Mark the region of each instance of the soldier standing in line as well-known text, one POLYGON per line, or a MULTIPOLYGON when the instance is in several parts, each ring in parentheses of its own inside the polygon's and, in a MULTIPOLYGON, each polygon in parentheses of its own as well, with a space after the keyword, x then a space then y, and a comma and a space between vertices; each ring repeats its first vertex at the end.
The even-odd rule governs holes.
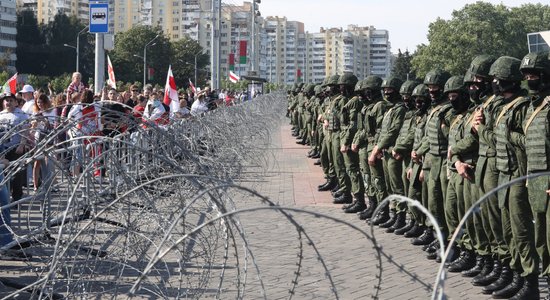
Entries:
MULTIPOLYGON (((321 143, 323 138, 322 131, 320 130, 321 126, 318 126, 318 121, 317 121, 324 98, 323 97, 323 90, 322 85, 318 84, 314 85, 314 89, 310 107, 312 118, 310 124, 312 140, 312 153, 308 157, 315 159, 320 158, 321 147, 321 143)), ((325 177, 327 174, 325 171, 325 177)))
POLYGON ((378 102, 383 101, 380 91, 383 79, 375 75, 371 75, 363 80, 361 90, 361 99, 364 103, 360 113, 358 124, 358 130, 352 143, 352 151, 358 152, 361 172, 368 200, 368 207, 358 214, 361 220, 370 219, 377 205, 383 198, 378 198, 383 195, 377 194, 371 174, 370 168, 368 164, 368 156, 374 147, 374 141, 375 129, 374 124, 370 124, 373 120, 370 115, 374 107, 378 102))
POLYGON ((332 151, 332 137, 333 127, 336 126, 334 118, 332 116, 332 107, 334 100, 338 95, 336 85, 340 75, 334 75, 327 78, 326 82, 322 85, 326 88, 326 97, 323 104, 323 111, 318 118, 318 121, 321 122, 324 134, 324 150, 326 154, 326 161, 329 171, 329 176, 327 179, 326 183, 318 187, 318 191, 327 191, 339 188, 338 183, 337 171, 335 167, 334 158, 332 151))
MULTIPOLYGON (((428 87, 423 84, 419 84, 414 89, 412 95, 415 104, 416 110, 414 117, 414 122, 409 131, 414 134, 414 141, 411 149, 411 153, 419 148, 425 132, 425 125, 430 104, 428 87)), ((413 199, 421 202, 424 207, 428 207, 427 194, 427 182, 421 177, 422 165, 422 161, 411 159, 409 166, 407 168, 407 177, 409 181, 408 192, 408 196, 413 199)), ((414 245, 427 245, 432 241, 433 237, 432 233, 426 228, 426 216, 417 208, 409 205, 409 210, 411 214, 411 218, 415 221, 414 226, 408 231, 404 233, 405 238, 413 238, 410 242, 414 245)))
MULTIPOLYGON (((496 281, 483 289, 483 293, 492 293, 494 298, 507 298, 512 297, 520 291, 524 285, 528 285, 530 291, 536 289, 538 294, 538 268, 539 262, 534 243, 534 239, 531 233, 534 229, 532 222, 532 213, 527 196, 527 190, 524 180, 498 192, 498 199, 502 215, 502 225, 504 238, 511 252, 511 259, 508 265, 503 265, 500 278, 496 281)), ((494 124, 493 128, 496 142, 496 166, 499 172, 499 186, 526 174, 526 166, 527 160, 523 143, 524 138, 523 125, 529 102, 526 96, 526 91, 521 88, 521 81, 523 77, 519 69, 521 61, 512 57, 504 56, 497 59, 491 67, 490 74, 494 77, 495 83, 503 100, 503 106, 493 114, 494 124)), ((475 129, 480 135, 484 135, 484 127, 479 125, 485 121, 485 115, 480 111, 475 114, 477 123, 475 129)))
POLYGON ((326 182, 318 186, 318 191, 327 191, 331 190, 337 186, 337 181, 335 172, 330 153, 330 134, 327 127, 324 124, 324 115, 327 110, 330 103, 332 94, 330 89, 326 84, 330 81, 330 77, 326 77, 324 81, 321 85, 322 93, 323 101, 318 110, 317 122, 317 126, 322 137, 320 157, 321 165, 325 173, 326 182))
MULTIPOLYGON (((396 141, 394 146, 391 150, 391 154, 394 159, 402 162, 402 173, 401 178, 403 182, 405 196, 409 197, 408 192, 410 183, 407 177, 407 169, 410 164, 410 155, 414 140, 414 130, 410 130, 414 123, 416 111, 415 103, 412 96, 413 90, 418 84, 418 82, 413 80, 407 80, 401 87, 399 91, 405 107, 406 107, 406 111, 402 127, 401 127, 396 141)), ((415 219, 411 216, 409 223, 402 227, 395 229, 394 233, 397 235, 402 235, 413 227, 415 223, 415 219)))
POLYGON ((359 156, 357 152, 352 151, 351 146, 357 130, 357 123, 363 104, 359 96, 353 96, 358 80, 356 76, 350 73, 345 73, 340 78, 340 87, 342 95, 349 100, 342 99, 345 103, 342 107, 340 115, 341 124, 342 128, 340 136, 340 150, 343 155, 347 174, 349 178, 351 191, 354 201, 352 205, 344 209, 344 213, 356 213, 366 209, 365 196, 365 189, 363 179, 361 175, 359 161, 359 156))
MULTIPOLYGON (((424 82, 428 87, 432 108, 427 118, 425 129, 425 134, 419 148, 411 153, 412 159, 423 159, 423 174, 428 186, 428 208, 436 220, 440 229, 446 238, 448 232, 445 219, 444 202, 448 180, 447 181, 446 163, 448 140, 448 133, 452 111, 452 107, 448 100, 444 97, 443 92, 444 85, 450 76, 448 72, 439 69, 435 69, 427 73, 424 82)), ((437 259, 438 240, 433 240, 432 244, 425 248, 428 252, 428 259, 437 259)))
MULTIPOLYGON (((385 114, 392 103, 386 100, 383 89, 381 92, 382 99, 377 101, 367 113, 367 130, 369 143, 368 148, 373 149, 368 152, 368 161, 371 178, 371 183, 375 190, 377 203, 379 203, 388 196, 387 188, 383 164, 382 157, 382 151, 375 151, 378 152, 376 157, 371 157, 374 151, 378 142, 383 119, 385 114)), ((372 217, 369 221, 374 225, 380 225, 390 220, 389 205, 384 205, 376 216, 372 217)), ((397 94, 398 89, 396 91, 397 94)))
MULTIPOLYGON (((540 53, 529 53, 523 58, 520 69, 527 81, 530 104, 528 108, 526 119, 523 125, 525 136, 525 145, 527 160, 527 173, 531 174, 550 170, 549 164, 550 152, 550 130, 549 126, 550 116, 550 59, 548 51, 540 53)), ((535 244, 542 266, 542 273, 550 287, 550 248, 550 211, 548 206, 550 187, 548 176, 542 176, 537 178, 529 179, 527 184, 529 199, 535 220, 534 229, 535 244)), ((527 283, 515 296, 516 298, 529 299, 535 299, 539 295, 534 286, 527 283)))
MULTIPOLYGON (((465 200, 464 191, 465 179, 472 175, 467 172, 461 173, 464 167, 460 164, 458 156, 450 154, 451 149, 463 140, 466 134, 464 127, 468 112, 467 110, 470 103, 463 76, 453 76, 446 82, 445 86, 444 93, 449 100, 453 108, 453 114, 449 129, 447 165, 448 183, 447 192, 445 196, 445 218, 449 233, 453 233, 457 228, 460 221, 464 215, 465 210, 469 208, 465 200)), ((473 229, 473 221, 471 218, 467 220, 466 229, 458 243, 460 250, 460 256, 458 256, 458 250, 456 245, 449 245, 455 249, 449 259, 449 263, 448 272, 460 272, 472 268, 475 264, 475 256, 473 247, 475 236, 475 232, 473 229)), ((468 145, 472 148, 462 152, 460 158, 471 166, 474 153, 477 154, 477 143, 468 145)))
MULTIPOLYGON (((394 158, 391 153, 391 149, 395 144, 404 120, 407 109, 404 104, 399 94, 399 90, 403 82, 399 79, 395 77, 389 77, 383 81, 382 86, 384 99, 387 103, 385 112, 383 116, 376 144, 369 156, 369 165, 374 165, 377 159, 382 159, 387 193, 401 195, 405 195, 402 177, 402 162, 394 158)), ((386 232, 393 232, 398 228, 402 228, 405 224, 406 210, 407 204, 404 202, 393 201, 390 206, 393 213, 390 219, 379 226, 382 228, 387 228, 386 232)))

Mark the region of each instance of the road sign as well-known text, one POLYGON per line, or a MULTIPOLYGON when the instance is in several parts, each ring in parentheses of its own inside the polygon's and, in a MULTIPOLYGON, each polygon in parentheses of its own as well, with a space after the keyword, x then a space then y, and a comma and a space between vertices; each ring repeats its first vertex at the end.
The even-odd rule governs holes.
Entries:
POLYGON ((109 31, 108 20, 108 3, 91 3, 90 1, 89 8, 89 33, 106 33, 109 31))

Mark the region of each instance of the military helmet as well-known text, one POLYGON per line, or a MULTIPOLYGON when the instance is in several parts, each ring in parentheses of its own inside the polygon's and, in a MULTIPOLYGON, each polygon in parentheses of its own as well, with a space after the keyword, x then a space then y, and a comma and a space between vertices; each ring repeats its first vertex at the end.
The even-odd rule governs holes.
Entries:
POLYGON ((382 81, 381 88, 392 88, 397 91, 399 91, 400 88, 403 83, 400 79, 396 77, 391 76, 382 81))
POLYGON ((355 86, 354 91, 357 92, 364 90, 364 81, 362 80, 358 80, 355 86))
POLYGON ((413 97, 422 96, 428 98, 429 96, 429 90, 427 85, 423 84, 418 84, 413 90, 412 95, 413 97))
POLYGON ((330 76, 330 77, 328 81, 327 80, 326 86, 337 85, 338 85, 339 80, 340 76, 338 75, 334 75, 330 76))
POLYGON ((501 80, 514 81, 521 81, 523 78, 523 76, 519 68, 520 68, 521 60, 513 57, 507 56, 501 56, 492 64, 489 73, 489 75, 501 80))
POLYGON ((465 76, 460 75, 458 76, 453 76, 446 81, 444 88, 444 93, 455 92, 465 92, 464 77, 465 76))
POLYGON ((318 84, 314 86, 314 94, 317 95, 321 94, 323 91, 323 89, 322 84, 318 84))
POLYGON ((414 80, 406 80, 401 86, 399 93, 403 95, 404 94, 412 94, 412 93, 414 89, 418 84, 418 82, 414 80))
POLYGON ((450 75, 448 72, 441 69, 435 69, 430 71, 429 71, 426 75, 423 83, 427 85, 437 85, 441 87, 443 87, 447 81, 450 77, 450 75))
POLYGON ((379 76, 372 75, 368 75, 363 81, 364 89, 366 89, 379 90, 383 81, 379 76))
POLYGON ((303 89, 304 93, 309 94, 313 93, 314 91, 315 85, 310 83, 308 84, 306 84, 303 89))
POLYGON ((474 79, 474 74, 468 70, 464 76, 464 82, 465 84, 469 84, 473 83, 475 78, 474 79))
POLYGON ((483 54, 475 57, 472 61, 468 70, 472 75, 472 76, 489 77, 489 73, 491 66, 495 61, 496 59, 497 58, 491 55, 483 54))
POLYGON ((529 53, 522 59, 520 67, 520 71, 522 72, 530 70, 535 70, 545 74, 550 74, 550 60, 548 52, 539 52, 535 53, 529 53))
POLYGON ((338 81, 338 85, 346 85, 354 87, 358 81, 358 78, 352 73, 346 72, 342 75, 341 75, 338 81))

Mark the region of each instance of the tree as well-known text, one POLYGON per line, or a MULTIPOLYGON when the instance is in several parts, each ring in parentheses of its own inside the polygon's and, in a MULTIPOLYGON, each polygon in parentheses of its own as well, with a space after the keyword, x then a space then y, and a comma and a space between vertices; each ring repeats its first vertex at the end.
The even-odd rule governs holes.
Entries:
POLYGON ((195 55, 197 55, 197 73, 209 64, 209 55, 202 53, 204 49, 198 43, 187 36, 172 43, 173 54, 172 63, 172 68, 177 84, 185 83, 183 85, 187 86, 188 79, 191 79, 196 86, 201 86, 206 81, 198 75, 198 83, 194 81, 195 65, 194 67, 195 59, 195 55))
POLYGON ((408 79, 413 80, 416 78, 415 73, 412 69, 411 61, 412 57, 407 49, 403 54, 400 49, 398 49, 398 54, 393 66, 392 72, 392 76, 396 77, 404 81, 408 79))
POLYGON ((54 20, 47 25, 45 29, 45 36, 49 49, 47 65, 47 71, 49 76, 57 76, 75 71, 76 50, 65 46, 63 45, 72 43, 76 46, 75 40, 78 32, 85 27, 79 22, 77 18, 73 16, 70 17, 60 12, 54 17, 54 20))
POLYGON ((145 45, 159 34, 159 36, 147 49, 147 67, 154 69, 155 75, 154 80, 147 80, 148 83, 155 84, 164 84, 166 79, 166 75, 172 56, 172 48, 168 38, 164 36, 160 27, 136 26, 128 31, 116 34, 115 39, 115 49, 109 53, 111 60, 115 68, 116 77, 122 81, 127 82, 143 81, 143 53, 145 45))
POLYGON ((454 11, 450 20, 437 19, 429 25, 428 38, 429 44, 422 44, 418 46, 412 60, 413 69, 419 77, 423 77, 428 71, 436 67, 440 67, 454 74, 464 74, 472 59, 479 54, 490 54, 497 57, 505 55, 521 58, 528 52, 525 41, 527 33, 547 29, 546 24, 550 23, 550 6, 539 4, 528 4, 515 8, 509 8, 501 4, 497 5, 484 2, 478 2, 471 4, 467 4, 460 10, 454 11))
POLYGON ((18 13, 16 26, 17 30, 16 40, 17 44, 16 53, 17 58, 16 65, 16 69, 21 73, 27 73, 41 75, 45 75, 47 60, 44 59, 48 52, 44 37, 37 20, 33 12, 29 10, 23 10, 18 13))

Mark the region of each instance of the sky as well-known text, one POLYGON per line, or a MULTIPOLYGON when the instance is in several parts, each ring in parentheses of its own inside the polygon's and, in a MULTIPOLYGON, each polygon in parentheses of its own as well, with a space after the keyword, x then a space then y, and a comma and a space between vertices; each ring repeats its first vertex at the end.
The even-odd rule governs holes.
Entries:
MULTIPOLYGON (((463 8, 465 4, 477 2, 464 0, 334 0, 262 0, 258 7, 263 16, 285 16, 290 21, 298 21, 304 23, 305 30, 311 32, 319 32, 320 27, 329 28, 335 27, 344 29, 350 24, 361 26, 373 26, 378 29, 385 29, 389 30, 389 36, 393 53, 397 53, 398 49, 414 52, 416 46, 422 43, 427 43, 428 25, 439 17, 445 19, 450 19, 453 11, 463 8)), ((503 4, 510 7, 519 6, 526 3, 536 3, 541 1, 499 0, 484 0, 496 4, 503 4)), ((236 0, 225 1, 236 5, 242 1, 236 0)), ((540 3, 550 2, 549 0, 545 0, 540 3)))

